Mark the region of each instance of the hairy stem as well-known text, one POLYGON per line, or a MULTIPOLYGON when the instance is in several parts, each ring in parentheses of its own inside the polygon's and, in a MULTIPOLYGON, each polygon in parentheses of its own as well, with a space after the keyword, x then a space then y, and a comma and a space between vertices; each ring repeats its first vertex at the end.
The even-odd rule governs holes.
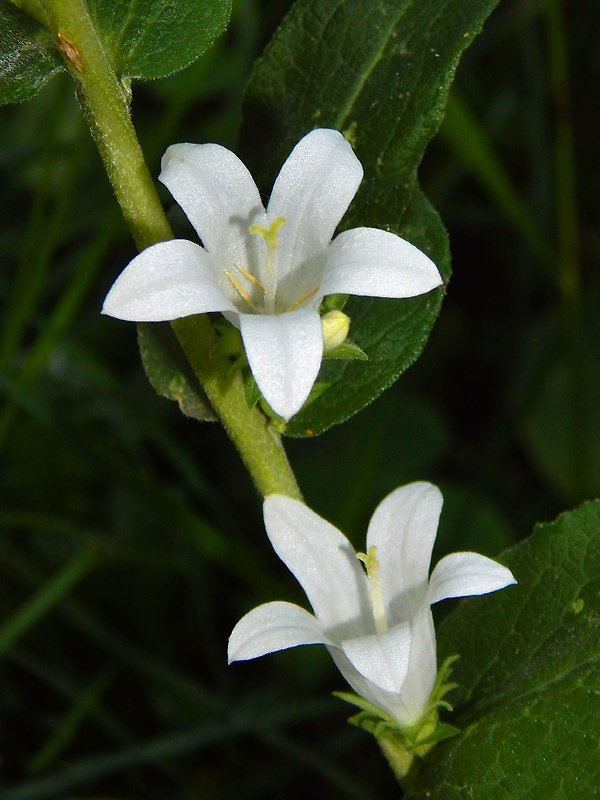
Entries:
POLYGON ((172 238, 172 233, 150 175, 131 120, 129 108, 130 93, 128 85, 120 80, 91 18, 84 0, 47 0, 42 3, 46 14, 46 23, 53 33, 77 86, 78 95, 92 133, 127 223, 139 249, 160 241, 172 238))
MULTIPOLYGON (((130 89, 117 73, 108 51, 88 12, 85 0, 39 0, 45 23, 53 33, 77 86, 78 95, 107 172, 128 225, 139 249, 173 237, 145 161, 129 113, 130 89)), ((210 356, 217 338, 208 317, 197 316, 176 321, 173 326, 186 355, 260 492, 264 495, 278 493, 300 499, 300 492, 288 462, 278 434, 269 426, 265 417, 258 409, 247 408, 240 374, 228 375, 229 362, 223 358, 210 356)))

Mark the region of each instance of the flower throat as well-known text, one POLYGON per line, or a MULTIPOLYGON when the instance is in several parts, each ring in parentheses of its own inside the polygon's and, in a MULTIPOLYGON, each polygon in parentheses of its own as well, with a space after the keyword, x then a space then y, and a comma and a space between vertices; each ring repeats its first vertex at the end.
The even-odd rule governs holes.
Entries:
MULTIPOLYGON (((258 224, 251 224, 248 229, 251 234, 259 236, 265 240, 267 246, 266 269, 266 280, 264 285, 248 271, 240 265, 236 265, 237 271, 264 294, 263 311, 268 314, 275 314, 275 300, 278 276, 277 251, 278 243, 277 238, 279 230, 287 223, 285 217, 279 215, 268 228, 258 224)), ((238 280, 230 271, 225 269, 225 273, 237 291, 250 307, 256 306, 251 297, 238 280)), ((285 311, 293 311, 317 292, 319 287, 315 288, 288 307, 285 311)))

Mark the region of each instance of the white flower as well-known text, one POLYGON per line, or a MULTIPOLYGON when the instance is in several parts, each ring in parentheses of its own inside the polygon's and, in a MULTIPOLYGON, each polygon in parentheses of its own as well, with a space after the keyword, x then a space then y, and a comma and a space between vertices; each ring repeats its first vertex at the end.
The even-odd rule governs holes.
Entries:
POLYGON ((275 412, 287 420, 297 412, 306 400, 319 372, 323 351, 323 333, 318 308, 323 296, 338 293, 378 297, 407 298, 427 292, 442 283, 438 270, 426 255, 399 237, 383 230, 360 228, 346 231, 330 241, 361 181, 364 170, 349 144, 338 131, 318 128, 303 138, 293 150, 276 180, 266 212, 251 174, 233 152, 215 144, 175 144, 163 156, 160 178, 187 215, 202 241, 203 247, 186 240, 172 240, 151 246, 138 255, 120 275, 104 300, 103 313, 130 321, 165 321, 207 312, 222 312, 240 330, 251 371, 262 394, 275 412))
POLYGON ((241 619, 229 637, 228 661, 243 660, 302 644, 324 643, 341 672, 357 694, 394 718, 401 725, 409 725, 425 714, 436 677, 436 647, 431 605, 445 598, 488 593, 516 582, 509 569, 481 555, 468 552, 450 554, 441 560, 428 578, 431 555, 443 500, 438 488, 426 482, 418 482, 396 489, 380 503, 370 522, 367 535, 367 555, 357 555, 344 535, 300 502, 277 494, 266 498, 264 505, 265 526, 273 548, 303 586, 315 615, 287 602, 272 602, 257 607, 241 619), (367 575, 358 558, 367 564, 367 575))

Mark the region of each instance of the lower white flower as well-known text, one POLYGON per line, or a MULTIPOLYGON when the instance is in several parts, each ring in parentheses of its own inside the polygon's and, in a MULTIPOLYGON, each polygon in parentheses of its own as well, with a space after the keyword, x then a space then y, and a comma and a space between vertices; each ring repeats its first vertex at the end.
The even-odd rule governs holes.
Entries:
POLYGON ((295 147, 277 177, 266 211, 250 173, 235 154, 216 144, 175 144, 164 154, 160 177, 195 228, 203 246, 182 239, 155 244, 133 259, 116 281, 104 301, 103 314, 136 322, 166 321, 206 312, 222 312, 241 332, 247 360, 258 387, 273 410, 287 420, 303 406, 317 378, 323 354, 323 331, 318 309, 325 295, 344 294, 391 298, 407 298, 426 293, 443 283, 435 264, 415 246, 388 231, 370 228, 351 229, 331 239, 362 179, 363 170, 348 141, 336 130, 318 129, 307 134, 295 147))
POLYGON ((314 616, 296 605, 285 602, 271 602, 255 608, 240 620, 230 636, 228 652, 229 662, 254 658, 271 652, 303 644, 324 643, 341 672, 357 694, 392 717, 400 725, 406 728, 426 714, 437 671, 435 634, 430 606, 441 599, 489 593, 516 582, 510 570, 490 559, 472 552, 455 553, 442 558, 429 577, 430 560, 443 500, 438 488, 426 482, 418 482, 396 489, 379 504, 367 529, 367 554, 357 554, 343 534, 303 504, 285 496, 271 495, 264 502, 265 527, 274 549, 301 584, 314 610, 314 616))

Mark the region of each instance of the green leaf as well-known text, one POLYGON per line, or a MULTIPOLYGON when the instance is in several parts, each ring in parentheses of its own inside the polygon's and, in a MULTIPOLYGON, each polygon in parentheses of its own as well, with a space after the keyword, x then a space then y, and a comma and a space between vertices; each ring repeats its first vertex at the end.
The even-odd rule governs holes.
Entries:
MULTIPOLYGON (((208 49, 223 31, 231 14, 231 0, 88 0, 87 6, 98 33, 107 49, 114 69, 120 78, 157 78, 172 74, 186 67, 208 49)), ((55 72, 66 67, 50 32, 41 24, 7 0, 0 0, 0 104, 17 102, 31 98, 55 72)))
MULTIPOLYGON (((257 66, 247 90, 241 141, 243 157, 266 191, 294 144, 313 127, 333 127, 345 133, 365 168, 365 178, 353 204, 343 221, 343 228, 363 225, 393 230, 431 255, 446 280, 450 273, 447 235, 439 218, 418 187, 416 172, 425 148, 440 124, 447 95, 460 55, 480 29, 497 0, 449 0, 441 6, 437 0, 298 0, 257 66)), ((295 435, 316 434, 349 417, 380 394, 419 356, 439 311, 443 289, 412 300, 350 299, 344 310, 351 316, 352 339, 368 356, 368 362, 326 362, 320 377, 330 388, 289 422, 285 433, 295 435)))
POLYGON ((150 79, 169 75, 186 67, 206 50, 224 30, 231 13, 231 0, 88 0, 89 10, 111 55, 114 69, 119 76, 150 79))
POLYGON ((64 68, 59 52, 49 32, 39 23, 7 0, 0 0, 0 104, 21 102, 34 96, 48 79, 56 72, 64 68))
POLYGON ((453 693, 456 712, 451 721, 462 730, 459 735, 434 749, 409 796, 411 800, 491 800, 498 798, 516 800, 585 800, 594 796, 600 783, 600 760, 597 753, 600 735, 600 501, 586 503, 576 511, 563 514, 553 523, 539 525, 531 538, 506 552, 503 559, 520 583, 491 596, 466 600, 443 621, 438 636, 440 653, 461 652, 453 674, 460 688, 453 693))
POLYGON ((169 324, 163 323, 139 323, 138 328, 138 340, 141 357, 147 376, 156 392, 162 396, 177 401, 182 412, 187 416, 203 421, 214 421, 216 417, 169 324))

